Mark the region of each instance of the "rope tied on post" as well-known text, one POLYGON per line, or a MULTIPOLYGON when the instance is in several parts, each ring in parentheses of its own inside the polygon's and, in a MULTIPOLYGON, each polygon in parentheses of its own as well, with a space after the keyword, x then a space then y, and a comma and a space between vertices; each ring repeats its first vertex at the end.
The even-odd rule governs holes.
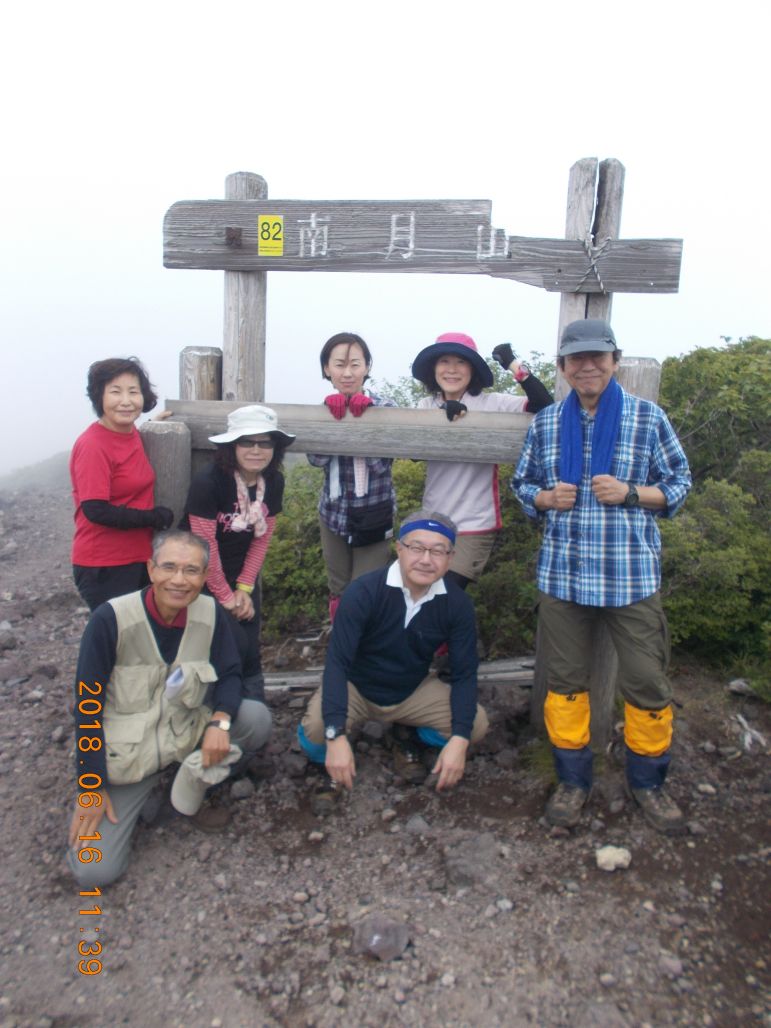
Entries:
POLYGON ((586 271, 577 285, 574 291, 576 293, 580 292, 583 285, 591 274, 594 274, 600 287, 601 292, 607 296, 607 291, 601 277, 599 270, 598 263, 605 254, 611 241, 608 237, 605 239, 600 247, 594 247, 589 236, 586 236, 583 241, 584 250, 589 260, 590 264, 586 271))

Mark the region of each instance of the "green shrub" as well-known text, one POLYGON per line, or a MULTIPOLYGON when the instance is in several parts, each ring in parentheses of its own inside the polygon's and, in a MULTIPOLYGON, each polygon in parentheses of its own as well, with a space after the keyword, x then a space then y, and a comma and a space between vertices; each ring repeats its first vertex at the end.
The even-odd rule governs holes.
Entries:
POLYGON ((707 477, 722 478, 742 484, 739 474, 739 460, 750 450, 767 451, 771 442, 771 406, 767 395, 771 378, 771 340, 750 337, 721 348, 703 347, 684 356, 665 360, 662 369, 661 404, 665 408, 687 454, 695 482, 699 483, 707 477))
POLYGON ((771 612, 769 581, 771 566, 767 533, 756 519, 758 505, 754 497, 732 483, 708 479, 689 498, 685 507, 672 521, 662 521, 661 527, 664 544, 662 595, 669 620, 673 641, 709 658, 723 658, 729 653, 762 655, 768 638, 767 625, 771 612))
POLYGON ((286 475, 283 515, 279 515, 262 574, 263 597, 262 606, 263 631, 266 639, 279 639, 288 633, 300 632, 311 626, 321 625, 326 617, 328 596, 325 567, 321 552, 318 513, 318 501, 323 482, 323 470, 298 462, 289 468, 286 475))

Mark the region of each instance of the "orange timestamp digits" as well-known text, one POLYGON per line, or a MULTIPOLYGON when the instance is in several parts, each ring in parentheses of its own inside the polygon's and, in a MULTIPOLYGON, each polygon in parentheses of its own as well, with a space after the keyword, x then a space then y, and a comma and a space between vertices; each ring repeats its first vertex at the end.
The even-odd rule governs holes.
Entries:
MULTIPOLYGON (((103 741, 98 735, 90 736, 87 732, 102 729, 100 716, 103 708, 102 701, 94 698, 102 693, 102 687, 99 683, 89 686, 83 682, 78 682, 78 695, 89 694, 78 702, 78 712, 84 719, 89 718, 94 720, 79 725, 78 750, 83 753, 101 750, 103 741)), ((80 958, 77 963, 79 974, 91 976, 101 973, 103 966, 100 956, 103 948, 101 942, 82 939, 77 944, 77 952, 80 958)), ((78 805, 85 809, 102 804, 102 796, 98 791, 102 785, 102 776, 93 772, 85 772, 79 776, 78 781, 80 792, 77 799, 78 805)), ((78 849, 78 860, 85 864, 101 862, 103 852, 96 844, 78 849)), ((79 909, 79 916, 97 918, 103 911, 95 902, 92 907, 79 909)), ((97 830, 91 835, 78 835, 78 841, 97 843, 101 840, 101 834, 97 830)), ((92 890, 80 891, 79 897, 101 897, 101 890, 97 887, 92 890)), ((98 932, 100 928, 93 920, 80 929, 80 933, 87 930, 98 932)))

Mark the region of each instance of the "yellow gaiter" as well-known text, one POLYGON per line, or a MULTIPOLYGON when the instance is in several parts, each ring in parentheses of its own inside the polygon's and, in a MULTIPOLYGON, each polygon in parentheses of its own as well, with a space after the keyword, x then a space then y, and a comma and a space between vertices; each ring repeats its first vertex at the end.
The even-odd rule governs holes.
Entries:
POLYGON ((585 691, 568 695, 564 695, 549 691, 545 700, 544 713, 546 726, 551 743, 556 747, 567 749, 581 749, 590 742, 590 704, 589 693, 585 691))
POLYGON ((643 710, 625 702, 624 738, 627 746, 632 752, 643 756, 658 757, 665 753, 670 748, 673 731, 673 714, 671 705, 657 711, 643 710))

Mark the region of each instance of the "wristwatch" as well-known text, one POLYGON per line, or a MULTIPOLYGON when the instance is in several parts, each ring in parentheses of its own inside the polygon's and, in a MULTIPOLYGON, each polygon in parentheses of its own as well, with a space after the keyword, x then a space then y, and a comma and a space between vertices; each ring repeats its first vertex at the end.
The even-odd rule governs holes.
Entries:
POLYGON ((623 505, 628 508, 633 508, 639 506, 640 500, 636 485, 629 483, 628 488, 628 492, 624 500, 623 505))
POLYGON ((326 725, 324 733, 326 741, 331 741, 345 734, 345 728, 338 728, 332 725, 326 725))
POLYGON ((230 733, 232 721, 228 718, 212 719, 208 722, 206 727, 215 727, 230 733))

